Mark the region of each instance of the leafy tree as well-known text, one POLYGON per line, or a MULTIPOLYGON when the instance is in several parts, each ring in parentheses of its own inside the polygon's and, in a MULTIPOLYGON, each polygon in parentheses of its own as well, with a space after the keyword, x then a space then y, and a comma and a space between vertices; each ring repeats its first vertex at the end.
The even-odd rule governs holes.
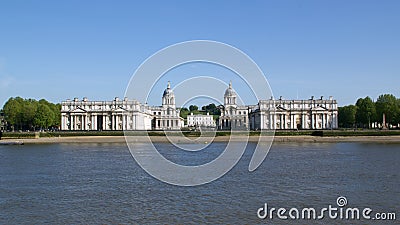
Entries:
POLYGON ((338 108, 338 122, 340 127, 350 128, 355 126, 356 118, 355 120, 356 116, 357 107, 353 105, 347 105, 349 106, 339 107, 338 108))
POLYGON ((3 108, 5 119, 8 123, 13 131, 14 129, 27 130, 34 130, 38 127, 42 129, 46 129, 50 127, 59 127, 61 121, 60 104, 54 104, 47 101, 43 99, 37 101, 33 99, 23 99, 19 97, 11 98, 5 103, 3 108))
POLYGON ((397 108, 397 117, 396 115, 394 121, 396 124, 400 124, 400 97, 399 100, 398 98, 396 102, 397 108))
POLYGON ((3 110, 5 117, 5 119, 11 126, 13 130, 17 125, 18 127, 20 106, 17 100, 13 98, 10 98, 5 104, 3 108, 3 110))
POLYGON ((34 124, 42 130, 42 129, 47 128, 54 124, 54 121, 55 117, 54 113, 51 109, 47 104, 39 103, 39 104, 36 111, 34 119, 34 124))
POLYGON ((375 105, 371 98, 367 96, 368 97, 363 98, 359 98, 356 103, 357 109, 355 117, 356 121, 357 124, 361 127, 366 127, 370 128, 372 122, 376 121, 376 115, 377 117, 375 105))
POLYGON ((198 110, 198 106, 194 105, 190 105, 189 108, 190 112, 197 111, 198 110))
POLYGON ((210 104, 205 106, 202 106, 202 110, 203 110, 210 113, 210 114, 215 115, 220 115, 221 113, 219 108, 217 108, 217 106, 213 103, 210 104))
POLYGON ((54 121, 52 126, 59 127, 61 126, 61 104, 59 103, 55 104, 51 104, 51 108, 54 114, 54 121))
POLYGON ((184 107, 180 109, 180 117, 181 117, 185 119, 186 119, 188 114, 189 114, 189 110, 186 108, 184 107))
POLYGON ((385 114, 386 122, 386 123, 393 124, 397 124, 400 111, 400 109, 398 101, 394 95, 390 94, 385 94, 379 96, 376 102, 376 106, 377 118, 378 122, 383 122, 383 114, 385 114))
POLYGON ((34 120, 35 118, 38 105, 38 103, 36 100, 32 99, 24 100, 24 101, 22 105, 21 117, 22 119, 22 126, 24 130, 28 129, 32 129, 34 126, 34 120))

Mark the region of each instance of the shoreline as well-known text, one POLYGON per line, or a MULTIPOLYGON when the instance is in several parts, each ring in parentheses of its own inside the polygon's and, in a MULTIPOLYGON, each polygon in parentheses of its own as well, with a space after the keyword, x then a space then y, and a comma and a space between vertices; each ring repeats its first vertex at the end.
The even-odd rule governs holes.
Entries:
MULTIPOLYGON (((400 136, 352 136, 346 137, 342 136, 330 137, 304 136, 275 136, 272 143, 283 143, 287 142, 302 143, 332 143, 347 142, 370 143, 400 143, 400 136)), ((9 138, 0 140, 0 144, 3 144, 15 142, 22 142, 25 144, 35 144, 58 143, 125 143, 125 136, 76 136, 74 137, 43 137, 35 139, 21 139, 9 138)), ((247 136, 218 136, 213 138, 210 137, 203 139, 180 137, 173 137, 178 143, 204 143, 204 140, 211 142, 228 142, 232 137, 232 141, 247 141, 247 136)), ((150 136, 151 141, 155 143, 165 143, 170 142, 166 136, 150 136)), ((148 142, 148 137, 144 136, 130 136, 132 142, 143 143, 148 142)), ((259 136, 249 136, 248 139, 249 142, 256 142, 259 140, 259 136)), ((263 139, 269 140, 272 138, 268 136, 263 136, 263 139)))

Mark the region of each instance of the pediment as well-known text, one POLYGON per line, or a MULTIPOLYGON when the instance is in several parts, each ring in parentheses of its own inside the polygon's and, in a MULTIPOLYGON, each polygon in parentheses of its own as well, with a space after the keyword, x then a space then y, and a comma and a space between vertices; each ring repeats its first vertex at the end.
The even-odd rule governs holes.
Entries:
POLYGON ((328 110, 328 109, 322 106, 318 106, 314 108, 311 110, 320 111, 324 111, 328 110))
POLYGON ((114 112, 126 112, 127 110, 121 107, 118 107, 118 108, 111 110, 114 112))
POLYGON ((70 110, 70 112, 77 113, 84 113, 88 112, 80 107, 78 107, 72 110, 70 110))
POLYGON ((276 108, 277 111, 287 111, 287 109, 286 109, 281 106, 279 104, 276 108))

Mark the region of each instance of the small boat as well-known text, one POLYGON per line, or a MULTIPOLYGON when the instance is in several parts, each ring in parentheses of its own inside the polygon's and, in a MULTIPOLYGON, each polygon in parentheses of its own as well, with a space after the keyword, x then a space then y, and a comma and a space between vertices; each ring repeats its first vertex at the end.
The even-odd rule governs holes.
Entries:
POLYGON ((24 142, 22 141, 8 141, 4 142, 0 142, 0 145, 24 145, 24 142))

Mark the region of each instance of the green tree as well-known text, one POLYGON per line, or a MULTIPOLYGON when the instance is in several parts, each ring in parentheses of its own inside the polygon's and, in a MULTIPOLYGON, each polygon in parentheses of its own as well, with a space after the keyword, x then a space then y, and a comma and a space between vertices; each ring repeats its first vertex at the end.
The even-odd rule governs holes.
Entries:
POLYGON ((399 99, 397 99, 396 103, 398 112, 397 110, 397 116, 396 116, 394 121, 396 124, 400 124, 400 97, 399 99))
POLYGON ((353 105, 347 105, 349 106, 339 107, 338 108, 338 119, 339 127, 350 128, 355 126, 355 122, 356 122, 355 118, 357 109, 357 107, 353 105))
POLYGON ((49 128, 50 126, 54 124, 54 117, 55 117, 54 113, 48 105, 43 103, 39 103, 35 114, 34 121, 35 126, 40 128, 41 130, 49 128))
POLYGON ((390 94, 384 94, 379 96, 375 104, 376 104, 377 120, 379 122, 383 122, 383 114, 385 114, 386 122, 386 123, 391 124, 397 124, 400 111, 400 109, 398 101, 394 95, 390 94))
POLYGON ((22 129, 21 125, 22 125, 21 117, 22 111, 23 98, 17 97, 15 98, 10 98, 5 104, 3 108, 5 119, 11 127, 12 130, 17 129, 22 129))
POLYGON ((202 110, 203 110, 210 113, 212 115, 220 115, 221 113, 219 108, 217 108, 217 106, 213 103, 210 104, 205 106, 202 106, 202 110))
POLYGON ((52 104, 52 107, 51 108, 54 114, 54 121, 52 125, 53 126, 57 127, 58 129, 61 125, 61 104, 59 103, 57 104, 52 104))
POLYGON ((38 105, 38 103, 36 100, 32 99, 27 99, 26 101, 25 99, 22 105, 21 117, 22 119, 22 126, 24 130, 29 130, 33 128, 34 128, 34 121, 38 105))
POLYGON ((368 97, 363 98, 359 98, 356 103, 357 109, 355 117, 357 125, 361 127, 365 127, 370 128, 371 126, 371 122, 375 122, 376 120, 376 110, 375 105, 371 98, 367 96, 368 97))
POLYGON ((37 101, 33 99, 23 99, 19 97, 11 98, 5 103, 3 108, 5 119, 8 123, 13 131, 14 129, 27 130, 33 130, 38 127, 40 128, 59 127, 61 121, 60 104, 54 104, 47 101, 43 99, 37 101))
POLYGON ((188 114, 189 114, 189 110, 186 108, 184 107, 180 109, 180 117, 181 117, 185 119, 186 119, 188 114))
POLYGON ((198 111, 198 106, 194 105, 190 105, 189 108, 190 112, 198 111))

